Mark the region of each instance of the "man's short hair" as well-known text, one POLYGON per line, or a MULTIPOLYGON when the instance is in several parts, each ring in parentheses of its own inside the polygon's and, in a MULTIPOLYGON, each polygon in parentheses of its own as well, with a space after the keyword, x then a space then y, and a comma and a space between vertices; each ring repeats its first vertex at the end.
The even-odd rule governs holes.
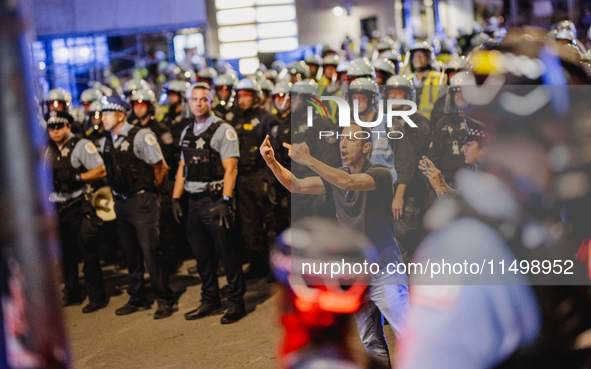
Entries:
POLYGON ((197 83, 193 85, 192 90, 199 89, 203 89, 208 91, 211 92, 211 86, 208 84, 204 82, 197 82, 197 83))

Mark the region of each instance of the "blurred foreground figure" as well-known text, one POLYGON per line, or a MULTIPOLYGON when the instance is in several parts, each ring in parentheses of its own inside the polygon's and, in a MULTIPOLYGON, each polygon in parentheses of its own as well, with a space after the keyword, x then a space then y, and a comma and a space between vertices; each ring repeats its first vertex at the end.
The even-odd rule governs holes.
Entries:
POLYGON ((374 261, 377 249, 362 235, 340 226, 335 222, 325 218, 309 217, 297 222, 279 236, 271 253, 271 264, 273 272, 281 287, 281 297, 279 311, 281 324, 285 330, 280 349, 280 361, 283 368, 340 368, 344 369, 385 368, 383 364, 371 361, 371 356, 366 359, 353 357, 348 339, 351 319, 350 314, 356 312, 362 305, 363 297, 372 276, 368 274, 354 274, 349 270, 331 276, 331 270, 325 270, 318 273, 308 268, 308 264, 313 264, 315 268, 326 263, 340 264, 344 262, 352 264, 374 261))
POLYGON ((464 94, 470 104, 479 106, 465 112, 475 120, 486 121, 492 134, 486 136, 487 152, 482 158, 482 170, 475 172, 461 169, 456 176, 459 193, 444 195, 426 215, 424 224, 434 232, 424 240, 415 254, 415 262, 442 259, 451 262, 462 260, 494 261, 495 272, 484 269, 485 276, 455 275, 429 281, 415 277, 411 292, 411 311, 406 332, 401 336, 396 368, 471 368, 586 368, 591 357, 590 350, 576 350, 575 341, 580 334, 591 327, 590 302, 585 270, 581 273, 570 251, 569 225, 560 222, 557 211, 566 200, 588 196, 589 184, 589 156, 580 155, 589 145, 588 122, 578 118, 589 115, 582 98, 584 90, 566 86, 567 81, 574 81, 578 67, 558 57, 558 46, 533 29, 511 30, 505 40, 492 51, 481 51, 473 56, 476 81, 485 87, 468 87, 464 94), (531 268, 535 260, 552 262, 550 271, 531 268), (568 267, 573 274, 567 276, 559 265, 568 267), (505 270, 501 272, 500 261, 505 261, 505 270), (514 259, 516 272, 509 269, 514 259))

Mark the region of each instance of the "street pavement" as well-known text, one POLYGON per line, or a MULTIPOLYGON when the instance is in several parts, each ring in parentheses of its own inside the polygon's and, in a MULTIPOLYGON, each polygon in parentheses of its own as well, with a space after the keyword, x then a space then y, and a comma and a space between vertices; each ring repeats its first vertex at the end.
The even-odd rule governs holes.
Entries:
MULTIPOLYGON (((153 303, 151 310, 141 311, 125 316, 115 316, 115 310, 125 304, 129 297, 125 293, 127 274, 110 267, 103 268, 108 294, 119 294, 111 297, 107 307, 91 314, 82 314, 82 305, 63 308, 69 338, 73 367, 79 369, 115 368, 136 369, 183 369, 187 368, 214 369, 255 368, 259 369, 278 368, 277 355, 281 329, 276 312, 278 300, 277 286, 262 279, 248 281, 245 299, 248 315, 237 323, 226 325, 220 325, 221 314, 187 322, 182 315, 198 306, 200 297, 200 285, 198 277, 187 274, 187 268, 196 264, 194 260, 183 263, 179 274, 171 278, 172 289, 179 294, 179 310, 170 317, 160 320, 152 319, 158 304, 153 303)), ((352 321, 351 343, 357 354, 362 354, 364 350, 352 321)), ((394 337, 391 330, 386 326, 386 337, 391 343, 394 337)), ((225 277, 219 279, 221 288, 226 284, 225 277)))

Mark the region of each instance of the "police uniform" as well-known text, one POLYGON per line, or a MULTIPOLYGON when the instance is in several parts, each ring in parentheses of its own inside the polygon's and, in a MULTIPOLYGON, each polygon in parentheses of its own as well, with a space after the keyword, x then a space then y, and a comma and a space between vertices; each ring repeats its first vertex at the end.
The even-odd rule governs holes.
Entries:
MULTIPOLYGON (((102 166, 103 161, 94 144, 88 140, 79 138, 71 133, 63 147, 59 147, 51 139, 45 156, 51 165, 53 176, 53 191, 50 196, 50 201, 55 203, 58 211, 59 219, 59 230, 62 243, 62 273, 64 285, 64 304, 68 305, 82 301, 80 290, 78 268, 79 254, 84 262, 83 270, 86 289, 91 303, 103 306, 107 303, 98 250, 97 237, 102 224, 90 202, 90 185, 81 181, 79 175, 102 166)), ((48 126, 64 123, 71 124, 72 118, 67 113, 54 111, 47 114, 45 118, 48 126)))
POLYGON ((427 156, 442 173, 447 184, 454 187, 454 178, 456 171, 466 166, 465 162, 465 158, 461 150, 466 136, 466 130, 463 117, 456 113, 453 113, 444 115, 435 126, 432 137, 432 143, 427 156))
POLYGON ((189 204, 187 220, 187 238, 197 262, 197 267, 202 283, 201 300, 203 304, 219 304, 220 298, 217 271, 218 261, 221 257, 228 283, 227 297, 229 304, 244 308, 245 283, 241 265, 235 248, 231 241, 230 230, 220 224, 220 219, 210 210, 222 203, 223 180, 225 171, 222 165, 222 160, 239 157, 238 137, 235 130, 228 124, 213 114, 203 124, 194 123, 186 127, 181 136, 181 160, 185 162, 184 172, 185 182, 184 189, 189 195, 189 204))
POLYGON ((236 104, 227 105, 231 103, 227 101, 226 105, 218 104, 213 107, 212 110, 216 116, 228 122, 231 122, 235 116, 240 114, 240 109, 238 105, 236 104))
POLYGON ((174 160, 167 162, 169 166, 168 178, 174 182, 177 171, 180 158, 180 136, 186 127, 193 122, 193 118, 187 118, 183 117, 182 113, 177 113, 171 110, 163 118, 162 122, 169 130, 173 138, 172 147, 173 156, 174 160))
POLYGON ((237 208, 242 231, 242 237, 245 248, 250 253, 251 265, 250 272, 259 275, 267 274, 269 245, 273 242, 276 236, 276 225, 273 204, 275 200, 275 180, 265 167, 264 162, 259 152, 259 147, 267 134, 272 135, 272 130, 278 123, 272 115, 262 108, 257 107, 242 111, 235 117, 232 123, 238 134, 240 151, 236 189, 237 208))
POLYGON ((180 136, 186 126, 192 122, 192 119, 187 119, 183 117, 182 112, 178 113, 174 111, 168 111, 165 115, 162 121, 163 124, 167 126, 171 133, 173 137, 173 146, 178 147, 180 140, 180 136))
MULTIPOLYGON (((292 142, 291 131, 291 111, 288 111, 286 116, 282 118, 279 114, 275 115, 279 122, 275 129, 273 129, 274 133, 271 137, 271 142, 275 152, 276 159, 282 166, 291 171, 291 159, 288 155, 288 151, 282 146, 283 142, 290 143, 292 142)), ((277 230, 279 232, 288 227, 291 223, 291 193, 282 185, 276 180, 276 195, 277 205, 275 209, 277 230)))
POLYGON ((138 127, 149 128, 155 135, 161 148, 164 159, 169 167, 173 166, 175 167, 168 170, 168 174, 165 178, 161 191, 159 228, 160 232, 160 240, 163 251, 164 264, 166 269, 170 271, 175 270, 176 245, 174 233, 175 222, 172 216, 172 194, 174 186, 174 177, 173 173, 176 174, 173 168, 178 168, 178 160, 175 156, 174 139, 172 133, 164 123, 156 121, 152 116, 145 125, 142 125, 139 118, 129 123, 138 127))
MULTIPOLYGON (((420 128, 408 127, 402 119, 395 118, 392 122, 392 127, 388 128, 386 124, 386 118, 374 128, 374 132, 391 132, 391 138, 387 137, 385 133, 380 133, 380 137, 375 133, 372 145, 371 160, 372 162, 386 166, 392 174, 394 186, 401 184, 407 185, 404 194, 404 210, 401 218, 395 222, 396 237, 405 259, 409 258, 418 243, 417 237, 420 229, 420 220, 423 208, 422 203, 426 195, 425 185, 417 174, 416 168, 418 164, 418 152, 422 146, 420 128), (397 139, 400 135, 394 132, 402 132, 403 138, 397 139)), ((424 118, 419 114, 409 116, 414 122, 417 117, 424 118)), ((418 118, 416 124, 422 126, 418 118)))
POLYGON ((163 156, 167 164, 173 163, 174 159, 174 137, 170 129, 162 122, 157 121, 152 115, 145 125, 142 125, 139 118, 129 122, 131 124, 138 127, 151 129, 150 130, 154 133, 161 148, 163 156))
MULTIPOLYGON (((154 133, 148 129, 141 129, 125 122, 122 127, 119 135, 115 137, 111 134, 106 135, 101 147, 109 181, 115 201, 115 211, 117 215, 117 229, 121 243, 127 257, 130 281, 128 291, 130 297, 129 304, 137 308, 146 306, 147 298, 144 283, 144 273, 147 266, 152 288, 156 294, 159 307, 174 305, 175 299, 169 284, 168 277, 164 271, 159 251, 160 247, 159 230, 159 205, 153 165, 163 160, 162 151, 154 133)), ((124 111, 129 108, 127 104, 115 98, 103 101, 102 111, 124 111)))

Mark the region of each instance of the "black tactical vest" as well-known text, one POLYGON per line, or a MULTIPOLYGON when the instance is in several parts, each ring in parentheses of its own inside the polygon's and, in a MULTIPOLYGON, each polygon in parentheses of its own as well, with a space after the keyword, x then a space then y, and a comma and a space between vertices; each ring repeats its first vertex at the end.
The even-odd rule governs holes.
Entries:
POLYGON ((211 140, 214 134, 223 122, 222 120, 212 124, 202 133, 199 136, 195 136, 193 126, 188 127, 181 143, 181 148, 185 163, 184 171, 183 175, 187 181, 198 182, 209 182, 223 180, 225 172, 221 160, 220 154, 211 147, 211 140))
POLYGON ((261 109, 257 108, 236 119, 234 126, 237 132, 240 141, 239 144, 240 156, 238 164, 238 169, 240 173, 247 173, 255 171, 260 168, 262 168, 262 163, 259 151, 259 143, 257 137, 257 132, 262 127, 257 127, 262 123, 263 115, 259 114, 261 109))
POLYGON ((156 190, 154 168, 134 154, 134 139, 139 130, 139 127, 134 127, 129 130, 127 137, 121 143, 118 148, 114 147, 111 135, 106 135, 103 153, 103 157, 105 164, 110 185, 112 190, 119 194, 126 195, 130 195, 142 190, 156 190), (124 151, 123 147, 127 148, 124 151))
POLYGON ((66 142, 66 143, 60 150, 54 142, 50 140, 48 151, 48 158, 52 165, 53 183, 54 191, 58 193, 70 193, 82 189, 85 185, 85 183, 80 181, 76 181, 75 176, 78 174, 86 172, 85 168, 81 166, 76 170, 72 165, 71 160, 71 156, 77 143, 80 141, 80 138, 75 137, 66 142))

